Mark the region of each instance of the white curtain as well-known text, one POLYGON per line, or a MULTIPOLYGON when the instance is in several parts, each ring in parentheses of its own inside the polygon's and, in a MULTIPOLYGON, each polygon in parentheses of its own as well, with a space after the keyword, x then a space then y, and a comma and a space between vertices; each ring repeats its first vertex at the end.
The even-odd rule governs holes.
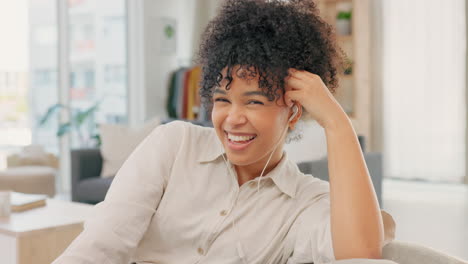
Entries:
POLYGON ((432 181, 461 182, 465 174, 465 130, 466 124, 465 113, 466 109, 465 94, 465 60, 466 56, 465 45, 465 0, 382 0, 383 26, 383 94, 384 170, 386 176, 408 179, 419 179, 432 181))

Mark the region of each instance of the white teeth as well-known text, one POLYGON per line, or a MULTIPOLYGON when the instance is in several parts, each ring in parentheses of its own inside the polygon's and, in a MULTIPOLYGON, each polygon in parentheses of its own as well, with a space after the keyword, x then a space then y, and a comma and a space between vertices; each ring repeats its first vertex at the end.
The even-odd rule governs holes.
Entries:
POLYGON ((238 142, 241 141, 247 141, 252 139, 256 136, 236 136, 234 135, 228 134, 228 138, 232 141, 238 142))

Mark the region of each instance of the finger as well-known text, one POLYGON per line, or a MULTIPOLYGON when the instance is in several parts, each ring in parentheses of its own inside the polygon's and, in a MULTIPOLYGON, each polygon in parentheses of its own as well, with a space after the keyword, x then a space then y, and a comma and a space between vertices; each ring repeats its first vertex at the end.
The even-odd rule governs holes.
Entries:
POLYGON ((285 103, 288 107, 292 107, 293 104, 298 103, 299 103, 301 99, 302 93, 301 91, 289 91, 285 93, 284 98, 285 103))
POLYGON ((303 80, 311 81, 315 80, 320 79, 320 76, 305 70, 299 70, 291 68, 289 71, 289 72, 291 76, 292 77, 303 80))
POLYGON ((292 90, 293 89, 288 86, 286 86, 286 89, 284 94, 283 95, 283 100, 286 106, 291 107, 293 103, 293 102, 289 94, 292 90))
POLYGON ((304 81, 302 79, 297 77, 298 76, 287 76, 289 77, 285 78, 285 81, 293 80, 304 81))
POLYGON ((312 82, 318 82, 316 81, 321 80, 320 76, 307 71, 301 71, 294 74, 299 78, 305 81, 312 82))
POLYGON ((300 79, 298 75, 296 74, 300 71, 298 70, 293 68, 289 68, 291 69, 288 69, 288 78, 295 78, 300 79))
POLYGON ((304 81, 300 79, 294 78, 290 78, 286 80, 285 79, 286 87, 285 85, 287 91, 290 90, 295 90, 306 89, 304 88, 308 85, 307 82, 304 81))
POLYGON ((291 97, 286 94, 285 95, 283 98, 284 98, 284 102, 287 107, 293 107, 291 106, 295 103, 294 102, 291 98, 291 97))
POLYGON ((285 95, 283 97, 284 102, 287 107, 291 107, 293 103, 292 99, 285 93, 285 95))

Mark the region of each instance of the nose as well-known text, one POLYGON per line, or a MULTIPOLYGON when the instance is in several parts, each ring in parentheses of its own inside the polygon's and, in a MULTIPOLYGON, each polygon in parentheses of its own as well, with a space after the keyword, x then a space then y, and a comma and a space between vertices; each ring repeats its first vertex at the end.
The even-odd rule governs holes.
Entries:
POLYGON ((247 119, 244 111, 240 107, 232 106, 228 113, 227 117, 226 118, 226 123, 230 125, 231 126, 236 126, 244 124, 247 122, 247 119))

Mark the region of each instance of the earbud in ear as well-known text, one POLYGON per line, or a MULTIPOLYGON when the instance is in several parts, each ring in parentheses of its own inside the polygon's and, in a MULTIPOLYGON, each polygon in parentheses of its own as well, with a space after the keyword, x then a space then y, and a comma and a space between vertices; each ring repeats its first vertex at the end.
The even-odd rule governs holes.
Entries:
POLYGON ((299 110, 298 106, 295 104, 294 104, 292 108, 293 113, 289 119, 288 122, 292 121, 295 117, 297 114, 299 110))

